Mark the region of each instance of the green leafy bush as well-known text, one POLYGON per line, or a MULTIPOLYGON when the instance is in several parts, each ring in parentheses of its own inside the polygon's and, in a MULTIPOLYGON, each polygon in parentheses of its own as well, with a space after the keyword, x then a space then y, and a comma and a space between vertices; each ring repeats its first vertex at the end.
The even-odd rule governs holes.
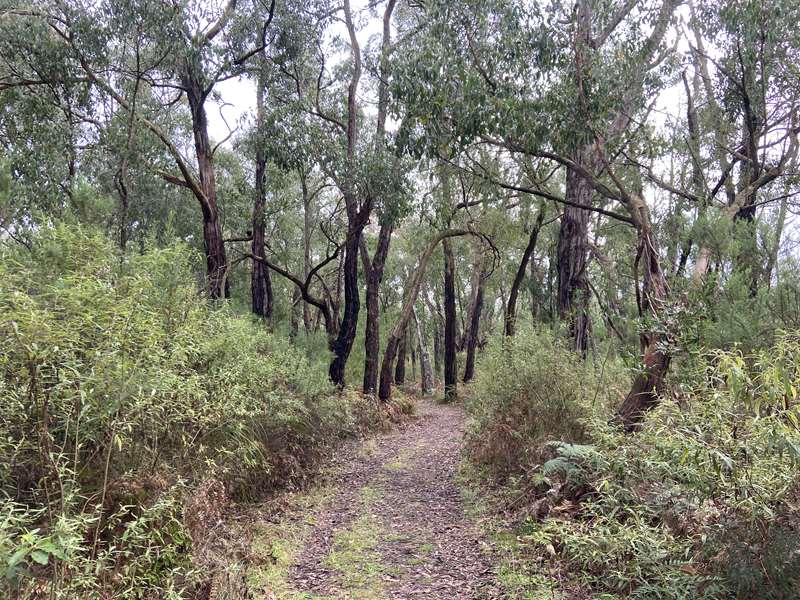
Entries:
POLYGON ((200 481, 222 481, 226 493, 243 499, 300 476, 328 443, 361 427, 366 412, 351 396, 335 396, 324 371, 310 364, 302 351, 266 332, 263 325, 200 299, 191 267, 193 256, 183 244, 122 257, 104 236, 73 227, 59 226, 39 232, 31 250, 0 249, 0 414, 0 564, 6 573, 1 585, 21 595, 46 590, 69 598, 96 597, 99 589, 111 590, 118 597, 168 596, 192 585, 188 557, 194 531, 186 527, 182 507, 200 481))
POLYGON ((748 600, 764 599, 785 600, 796 598, 800 583, 800 475, 800 436, 797 399, 800 386, 800 336, 783 334, 771 348, 749 356, 723 351, 708 354, 685 379, 694 382, 690 394, 680 403, 666 399, 648 417, 640 433, 628 436, 608 426, 605 419, 597 419, 584 430, 585 446, 549 445, 556 457, 544 463, 527 488, 531 516, 519 534, 530 553, 532 571, 553 569, 597 598, 704 598, 748 600))
POLYGON ((592 415, 604 411, 614 394, 613 383, 618 374, 609 364, 597 370, 581 360, 549 331, 522 331, 515 336, 493 342, 480 360, 474 384, 466 402, 472 425, 469 434, 469 448, 474 459, 488 466, 498 474, 509 474, 522 471, 536 464, 543 456, 542 444, 549 440, 579 442, 586 439, 586 421, 592 415))

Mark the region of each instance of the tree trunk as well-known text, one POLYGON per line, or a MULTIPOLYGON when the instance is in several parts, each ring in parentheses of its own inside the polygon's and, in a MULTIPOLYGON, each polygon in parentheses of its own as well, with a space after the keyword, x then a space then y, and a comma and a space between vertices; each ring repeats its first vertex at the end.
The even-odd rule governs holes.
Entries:
POLYGON ((775 228, 775 233, 763 274, 763 283, 765 287, 770 288, 772 281, 772 277, 773 271, 777 262, 783 230, 784 230, 790 194, 788 192, 788 184, 786 185, 786 192, 780 204, 777 222, 775 228))
POLYGON ((379 364, 380 324, 380 316, 379 293, 391 239, 392 225, 385 224, 381 226, 374 258, 370 261, 365 245, 362 241, 361 250, 363 267, 366 275, 366 292, 365 296, 366 306, 365 339, 365 358, 363 380, 363 393, 372 395, 377 389, 379 364))
MULTIPOLYGON (((545 208, 543 204, 539 211, 534 225, 530 234, 528 244, 525 249, 510 290, 505 312, 505 336, 513 336, 515 332, 516 310, 516 305, 520 287, 524 279, 528 263, 535 250, 537 244, 539 232, 542 226, 545 214, 545 208)), ((535 306, 535 301, 532 301, 532 306, 535 306)))
MULTIPOLYGON (((266 199, 265 183, 267 159, 263 144, 259 142, 256 147, 255 166, 255 193, 252 223, 252 253, 256 256, 266 257, 265 248, 265 216, 264 212, 266 199)), ((272 320, 273 304, 273 293, 268 266, 259 261, 254 261, 252 266, 251 279, 252 312, 268 321, 272 320)), ((263 75, 260 73, 257 91, 257 106, 256 127, 260 129, 264 118, 264 86, 263 75)))
POLYGON ((407 343, 407 335, 404 330, 399 342, 397 354, 397 360, 394 378, 395 385, 400 386, 405 383, 406 357, 407 343))
POLYGON ((200 186, 204 197, 201 201, 203 216, 203 236, 206 261, 208 294, 213 299, 230 297, 229 279, 226 275, 228 266, 217 205, 217 193, 213 161, 213 153, 208 133, 208 122, 204 105, 206 94, 196 73, 189 71, 183 81, 187 91, 187 98, 190 108, 200 186))
POLYGON ((467 350, 463 380, 464 383, 468 383, 474 376, 475 354, 479 336, 479 327, 484 298, 484 277, 480 276, 479 281, 469 327, 470 333, 467 343, 467 350))
POLYGON ((483 265, 483 255, 476 253, 480 250, 476 248, 476 252, 473 264, 473 270, 470 279, 470 297, 465 319, 463 323, 463 333, 459 340, 457 347, 457 351, 465 351, 468 345, 472 334, 471 327, 473 316, 477 301, 478 291, 482 284, 481 279, 483 272, 482 263, 483 265))
MULTIPOLYGON (((311 220, 311 196, 308 189, 307 172, 301 167, 299 170, 303 200, 303 249, 304 261, 303 276, 306 281, 311 270, 311 239, 313 226, 311 220)), ((306 335, 310 334, 312 330, 312 322, 311 305, 304 300, 303 303, 303 321, 306 335)))
POLYGON ((456 334, 456 306, 455 283, 455 269, 454 258, 449 240, 445 240, 443 244, 444 264, 444 315, 445 319, 444 346, 444 391, 445 401, 451 402, 455 400, 457 396, 456 334))
POLYGON ((356 219, 350 219, 351 225, 348 232, 348 238, 345 244, 345 254, 343 270, 344 288, 344 302, 343 315, 337 337, 331 348, 334 354, 329 370, 329 378, 337 387, 343 387, 345 383, 345 367, 355 339, 360 305, 358 278, 358 264, 359 248, 363 226, 358 223, 356 219))
MULTIPOLYGON (((585 358, 587 351, 591 326, 588 310, 590 294, 587 269, 588 247, 588 224, 590 211, 572 206, 566 206, 561 221, 557 249, 557 266, 558 282, 557 305, 560 318, 567 321, 573 349, 585 358)), ((573 169, 568 169, 566 181, 566 200, 583 205, 591 205, 593 192, 592 184, 573 169)), ((593 173, 596 169, 596 163, 590 147, 585 147, 574 157, 574 161, 593 173)))
POLYGON ((300 304, 303 300, 301 291, 298 286, 294 286, 292 297, 290 329, 290 339, 294 340, 297 338, 299 331, 299 320, 300 304))
POLYGON ((418 353, 420 359, 421 381, 421 388, 423 395, 427 396, 431 394, 433 390, 433 376, 430 359, 427 348, 424 334, 421 325, 417 316, 416 311, 412 310, 412 317, 414 324, 416 334, 418 353))
MULTIPOLYGON (((638 430, 645 413, 657 404, 670 363, 670 356, 667 350, 669 339, 667 335, 661 332, 651 330, 640 333, 640 342, 643 355, 643 368, 634 380, 632 387, 616 414, 615 419, 627 432, 638 430)), ((642 302, 642 314, 659 315, 667 299, 668 291, 666 279, 661 268, 657 242, 653 233, 643 201, 637 209, 643 216, 637 227, 639 240, 638 261, 643 267, 642 302)))
MULTIPOLYGON (((413 308, 421 287, 426 268, 431 256, 439 242, 445 242, 451 237, 465 235, 473 233, 467 230, 447 230, 438 234, 434 239, 430 241, 417 266, 413 273, 411 281, 407 288, 400 314, 392 329, 388 338, 381 366, 379 382, 379 399, 386 402, 391 398, 392 380, 392 372, 398 348, 412 314, 413 308)), ((453 344, 453 351, 455 350, 454 339, 453 344)))

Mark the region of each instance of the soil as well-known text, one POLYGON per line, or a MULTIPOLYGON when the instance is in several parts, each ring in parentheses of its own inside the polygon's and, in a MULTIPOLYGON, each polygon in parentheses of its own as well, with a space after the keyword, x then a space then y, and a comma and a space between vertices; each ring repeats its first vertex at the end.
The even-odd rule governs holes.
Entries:
POLYGON ((284 576, 291 593, 288 598, 417 599, 489 599, 503 597, 493 575, 492 545, 468 516, 458 479, 464 424, 463 410, 457 406, 424 401, 418 403, 418 418, 404 427, 379 436, 344 446, 327 472, 326 485, 329 491, 324 502, 304 509, 302 517, 307 529, 287 566, 284 576))

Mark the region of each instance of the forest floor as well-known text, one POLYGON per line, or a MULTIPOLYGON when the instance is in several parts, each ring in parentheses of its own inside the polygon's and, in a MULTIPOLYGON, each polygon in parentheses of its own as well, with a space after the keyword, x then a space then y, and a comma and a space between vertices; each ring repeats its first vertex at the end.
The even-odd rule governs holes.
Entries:
POLYGON ((388 433, 344 445, 326 470, 319 487, 286 498, 279 517, 258 516, 253 524, 251 555, 254 561, 246 577, 251 591, 282 600, 318 599, 487 599, 503 597, 495 579, 492 543, 469 516, 459 482, 464 419, 462 407, 436 404, 427 400, 417 403, 418 418, 388 433))

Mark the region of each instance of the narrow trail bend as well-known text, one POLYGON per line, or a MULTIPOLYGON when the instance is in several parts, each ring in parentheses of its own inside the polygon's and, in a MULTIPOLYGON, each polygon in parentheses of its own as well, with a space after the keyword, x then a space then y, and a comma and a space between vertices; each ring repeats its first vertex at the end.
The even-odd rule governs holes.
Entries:
POLYGON ((424 401, 418 404, 419 418, 407 426, 357 444, 348 445, 338 455, 328 477, 330 488, 325 500, 307 510, 301 518, 308 525, 284 576, 292 592, 289 598, 418 599, 489 599, 502 597, 495 583, 489 543, 467 517, 461 491, 456 481, 460 459, 464 420, 462 408, 424 401))

